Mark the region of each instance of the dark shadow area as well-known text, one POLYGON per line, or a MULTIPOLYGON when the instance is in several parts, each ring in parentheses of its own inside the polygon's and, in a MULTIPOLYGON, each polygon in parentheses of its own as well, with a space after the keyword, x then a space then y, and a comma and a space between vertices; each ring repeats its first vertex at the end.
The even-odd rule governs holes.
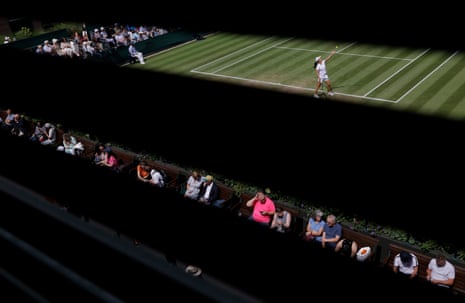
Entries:
POLYGON ((273 232, 225 210, 207 207, 185 200, 171 191, 147 186, 124 175, 90 165, 82 159, 58 153, 52 149, 4 136, 0 138, 11 147, 4 154, 10 161, 2 167, 2 174, 34 191, 47 195, 48 188, 50 195, 66 202, 67 212, 23 190, 5 186, 2 179, 2 191, 15 193, 26 201, 2 193, 1 220, 2 266, 49 300, 66 300, 71 292, 82 299, 100 302, 113 302, 94 299, 85 286, 80 290, 76 282, 63 279, 53 266, 44 266, 36 257, 18 248, 10 238, 3 235, 5 230, 95 285, 126 302, 164 298, 194 299, 199 302, 255 302, 249 298, 256 298, 266 303, 305 297, 309 294, 308 284, 312 285, 311 298, 320 299, 327 298, 326 291, 337 284, 338 291, 330 294, 333 299, 342 300, 351 292, 362 294, 368 290, 394 301, 401 293, 404 298, 416 298, 423 295, 452 302, 461 298, 425 283, 400 280, 386 269, 371 263, 360 263, 314 246, 295 237, 273 232), (198 284, 177 273, 161 260, 152 259, 137 247, 125 244, 113 232, 108 236, 87 221, 81 220, 81 216, 91 218, 106 225, 109 229, 137 238, 146 245, 184 263, 197 265, 207 274, 230 288, 221 288, 207 280, 198 284), (28 149, 34 156, 23 159, 17 151, 28 149), (17 170, 19 161, 35 174, 30 174, 17 170), (234 294, 234 288, 247 295, 243 297, 238 293, 234 294), (215 297, 223 291, 226 296, 221 299, 215 297), (206 296, 204 291, 214 292, 215 296, 206 296), (67 291, 57 292, 56 287, 67 291))

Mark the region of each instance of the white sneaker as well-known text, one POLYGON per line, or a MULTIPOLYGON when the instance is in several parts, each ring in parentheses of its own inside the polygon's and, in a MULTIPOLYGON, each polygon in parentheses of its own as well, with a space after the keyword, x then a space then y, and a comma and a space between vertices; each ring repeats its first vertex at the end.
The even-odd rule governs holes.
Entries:
POLYGON ((328 93, 329 96, 333 96, 335 94, 332 92, 328 92, 328 93))
POLYGON ((313 94, 313 97, 318 99, 319 98, 320 98, 318 94, 313 94))

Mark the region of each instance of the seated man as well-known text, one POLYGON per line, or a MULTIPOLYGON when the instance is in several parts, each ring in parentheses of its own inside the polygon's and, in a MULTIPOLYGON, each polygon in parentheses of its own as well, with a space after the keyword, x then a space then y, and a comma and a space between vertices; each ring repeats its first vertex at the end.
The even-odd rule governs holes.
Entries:
POLYGON ((143 53, 137 50, 135 47, 134 43, 131 43, 129 46, 128 51, 131 58, 137 58, 138 60, 141 64, 145 64, 144 57, 143 58, 143 53))
POLYGON ((211 175, 207 175, 205 179, 205 182, 202 183, 199 195, 199 197, 198 201, 205 204, 209 205, 213 203, 218 199, 219 195, 219 189, 217 184, 213 181, 213 177, 211 175))
POLYGON ((432 258, 428 264, 427 273, 427 280, 436 285, 448 288, 454 284, 455 278, 455 267, 448 261, 447 261, 445 256, 439 253, 436 258, 432 258))
POLYGON ((159 187, 163 187, 165 186, 164 179, 160 171, 159 171, 154 168, 152 168, 150 172, 151 177, 149 183, 153 184, 159 187))
POLYGON ((335 250, 336 246, 340 239, 342 234, 342 226, 338 223, 337 223, 335 215, 331 214, 327 216, 327 218, 326 223, 323 230, 322 241, 322 247, 325 248, 329 248, 335 250))
POLYGON ((417 277, 418 271, 418 265, 419 265, 417 257, 414 254, 404 251, 399 252, 394 258, 393 265, 393 271, 399 275, 399 276, 406 277, 410 279, 417 277))
POLYGON ((270 226, 271 218, 275 212, 275 204, 270 198, 265 195, 264 191, 258 191, 255 196, 250 199, 246 204, 247 207, 253 207, 252 215, 250 216, 250 220, 254 221, 266 226, 270 226))

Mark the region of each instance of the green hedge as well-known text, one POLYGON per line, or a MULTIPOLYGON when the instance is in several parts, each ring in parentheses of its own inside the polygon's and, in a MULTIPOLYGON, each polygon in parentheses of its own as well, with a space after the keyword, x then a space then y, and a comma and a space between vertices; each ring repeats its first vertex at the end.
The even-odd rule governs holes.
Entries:
POLYGON ((67 29, 62 29, 46 33, 39 35, 33 36, 29 38, 17 40, 6 45, 10 47, 13 47, 21 49, 31 49, 36 47, 37 45, 42 44, 45 40, 49 40, 51 42, 53 38, 55 38, 59 40, 64 37, 70 37, 70 34, 67 29))

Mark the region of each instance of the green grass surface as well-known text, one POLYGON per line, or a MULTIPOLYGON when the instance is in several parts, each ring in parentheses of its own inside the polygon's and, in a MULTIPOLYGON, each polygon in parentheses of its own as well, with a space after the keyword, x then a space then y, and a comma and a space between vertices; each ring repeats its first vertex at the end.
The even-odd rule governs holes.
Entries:
POLYGON ((142 68, 156 71, 231 83, 289 92, 297 94, 312 95, 316 82, 316 76, 313 67, 314 58, 319 55, 326 57, 338 44, 337 53, 327 64, 328 73, 336 93, 335 97, 327 97, 324 93, 321 97, 336 101, 349 102, 385 107, 428 115, 436 115, 446 118, 465 121, 465 56, 457 51, 426 49, 381 45, 374 45, 352 42, 313 40, 291 37, 249 35, 221 32, 210 35, 203 40, 191 42, 151 56, 146 61, 146 65, 132 65, 131 68, 142 68))

